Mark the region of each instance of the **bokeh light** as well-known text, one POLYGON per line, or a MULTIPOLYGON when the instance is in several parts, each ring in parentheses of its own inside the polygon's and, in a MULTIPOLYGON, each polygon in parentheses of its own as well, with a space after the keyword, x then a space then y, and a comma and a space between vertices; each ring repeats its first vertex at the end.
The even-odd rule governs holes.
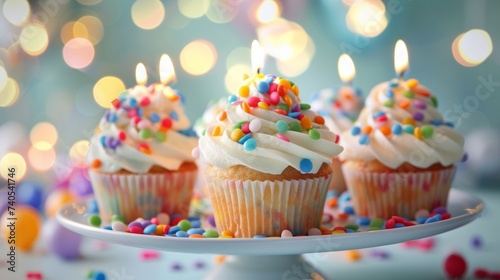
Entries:
POLYGON ((257 10, 257 20, 261 23, 267 23, 278 18, 280 15, 280 8, 277 3, 273 0, 265 0, 260 3, 260 4, 257 10))
POLYGON ((58 135, 56 128, 51 123, 45 122, 40 122, 33 127, 30 132, 30 139, 33 146, 37 149, 42 151, 51 149, 57 141, 58 135))
POLYGON ((103 108, 110 108, 112 104, 110 103, 119 96, 119 94, 125 90, 125 86, 122 80, 116 77, 112 76, 105 76, 98 81, 95 85, 93 89, 93 93, 95 101, 103 108))
POLYGON ((87 33, 87 37, 80 36, 76 36, 76 31, 75 33, 75 37, 80 37, 88 39, 93 45, 94 45, 98 44, 101 40, 103 36, 104 32, 103 25, 100 19, 94 16, 90 16, 88 15, 82 17, 75 22, 75 26, 79 25, 77 24, 82 24, 85 28, 87 33))
POLYGON ((73 68, 77 69, 81 69, 86 67, 91 64, 95 54, 94 48, 92 44, 89 40, 82 38, 74 38, 69 41, 64 45, 63 50, 63 58, 67 65, 73 68))
POLYGON ((7 78, 6 82, 3 88, 4 89, 0 89, 0 107, 7 107, 13 105, 17 100, 19 96, 19 87, 17 83, 14 79, 10 78, 7 78))
POLYGON ((250 48, 240 47, 235 49, 230 52, 226 59, 226 65, 227 69, 229 69, 234 66, 238 64, 249 64, 250 66, 251 60, 251 52, 250 48))
POLYGON ((80 140, 73 144, 70 149, 69 154, 70 159, 74 166, 84 166, 86 165, 85 161, 85 157, 88 151, 89 147, 89 141, 85 140, 80 140))
POLYGON ((5 87, 7 83, 8 77, 6 70, 0 64, 0 91, 5 87))
POLYGON ((281 18, 273 21, 267 24, 262 25, 257 28, 258 39, 261 45, 269 55, 281 60, 287 60, 298 55, 300 53, 304 51, 310 39, 308 35, 305 31, 299 24, 281 18))
POLYGON ((135 25, 142 29, 148 30, 153 29, 157 27, 161 24, 164 19, 165 15, 165 10, 163 5, 161 1, 155 0, 138 0, 133 3, 131 10, 132 19, 135 25))
POLYGON ((315 51, 315 47, 313 41, 309 39, 305 50, 294 57, 290 59, 284 60, 276 60, 276 64, 277 68, 284 76, 291 77, 295 77, 301 74, 307 70, 314 56, 315 51))
POLYGON ((87 28, 84 23, 77 21, 73 23, 72 27, 72 31, 73 35, 71 39, 76 38, 88 38, 89 36, 89 32, 87 28))
POLYGON ((24 26, 21 32, 19 40, 22 48, 28 54, 33 56, 37 56, 43 53, 47 48, 49 43, 49 39, 47 31, 43 25, 36 23, 31 23, 33 24, 28 24, 24 26))
POLYGON ((469 67, 477 66, 483 62, 489 57, 493 50, 493 46, 491 38, 487 32, 483 30, 477 29, 473 29, 465 33, 461 34, 456 38, 452 44, 452 52, 455 59, 458 63, 464 66, 469 67))
POLYGON ((4 155, 0 160, 0 173, 2 177, 6 180, 10 178, 15 180, 18 181, 22 179, 26 173, 26 163, 24 159, 20 154, 11 152, 4 155), (15 172, 13 176, 15 176, 13 178, 9 176, 9 168, 15 168, 15 172))
POLYGON ((28 18, 30 14, 30 7, 28 1, 24 0, 6 0, 3 4, 3 14, 8 21, 16 26, 20 26, 25 23, 28 18))
POLYGON ((75 22, 73 21, 69 21, 71 22, 67 22, 61 29, 61 31, 60 33, 63 44, 65 44, 70 40, 74 38, 75 38, 74 33, 74 28, 75 22))
POLYGON ((192 75, 202 75, 206 73, 211 70, 214 66, 217 60, 217 53, 215 48, 210 42, 203 40, 196 40, 191 42, 183 48, 180 54, 180 59, 181 65, 186 72, 192 75))
POLYGON ((180 13, 189 18, 198 18, 203 16, 207 12, 209 5, 209 0, 178 0, 178 6, 180 13))
POLYGON ((252 70, 250 66, 246 64, 238 64, 231 67, 230 67, 225 76, 225 86, 228 92, 233 94, 237 93, 239 88, 242 83, 244 74, 252 75, 252 70))
POLYGON ((382 33, 386 29, 388 22, 386 15, 386 9, 384 3, 380 0, 360 0, 353 3, 348 12, 346 16, 346 22, 349 29, 354 32, 365 37, 375 37, 382 33))
POLYGON ((35 170, 40 171, 46 171, 50 169, 55 163, 56 159, 56 153, 54 149, 52 148, 45 150, 40 150, 35 147, 36 146, 31 146, 28 152, 28 160, 30 164, 35 170))
POLYGON ((240 2, 230 0, 232 1, 210 1, 208 9, 206 13, 207 18, 212 22, 220 24, 227 23, 233 20, 236 16, 239 10, 240 2))

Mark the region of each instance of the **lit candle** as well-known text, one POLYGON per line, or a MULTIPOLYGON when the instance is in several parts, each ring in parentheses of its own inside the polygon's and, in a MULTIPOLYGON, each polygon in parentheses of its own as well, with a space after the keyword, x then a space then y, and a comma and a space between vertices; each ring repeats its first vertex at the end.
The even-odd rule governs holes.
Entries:
POLYGON ((252 41, 251 50, 251 54, 252 70, 253 72, 258 74, 262 68, 264 63, 265 55, 263 48, 262 48, 257 40, 252 41))
POLYGON ((146 85, 147 81, 147 72, 145 67, 144 64, 140 63, 139 63, 136 68, 136 72, 135 73, 136 77, 136 81, 138 85, 146 85))
POLYGON ((395 47, 394 56, 394 64, 396 73, 400 80, 403 80, 404 73, 408 70, 409 65, 408 58, 408 53, 406 45, 403 40, 398 40, 396 43, 395 47))
POLYGON ((338 69, 339 75, 341 79, 345 84, 352 85, 352 83, 356 73, 355 68, 353 61, 350 56, 346 54, 342 54, 339 58, 338 63, 338 69))
POLYGON ((171 83, 175 83, 176 81, 176 76, 172 61, 170 57, 166 54, 164 54, 161 56, 159 68, 160 76, 160 80, 162 84, 167 85, 171 83))

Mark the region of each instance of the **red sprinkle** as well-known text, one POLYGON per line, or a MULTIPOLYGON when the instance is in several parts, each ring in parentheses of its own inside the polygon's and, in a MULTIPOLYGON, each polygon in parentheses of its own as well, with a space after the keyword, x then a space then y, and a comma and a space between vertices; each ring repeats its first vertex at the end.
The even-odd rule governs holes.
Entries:
POLYGON ((260 98, 259 98, 255 96, 250 96, 247 100, 248 105, 251 107, 258 107, 258 103, 261 101, 260 98))
POLYGON ((170 226, 175 226, 184 218, 182 217, 178 216, 180 217, 176 217, 170 221, 170 226))
POLYGON ((270 100, 271 104, 276 105, 279 103, 280 99, 280 98, 279 94, 275 91, 273 92, 271 92, 270 96, 270 100))
POLYGON ((465 274, 467 270, 467 264, 465 259, 460 255, 456 253, 453 253, 448 256, 445 260, 444 264, 443 264, 446 275, 451 278, 462 278, 465 274))
POLYGON ((143 97, 140 102, 140 105, 145 107, 146 106, 150 105, 151 102, 149 97, 145 96, 147 97, 143 97))
POLYGON ((393 219, 395 223, 400 223, 404 224, 405 222, 405 221, 402 217, 398 216, 392 216, 391 219, 393 219))
POLYGON ((168 234, 169 230, 171 227, 172 226, 166 225, 165 226, 163 229, 163 233, 166 234, 168 234))
POLYGON ((346 228, 341 226, 336 226, 338 227, 334 227, 333 231, 340 230, 344 231, 345 232, 346 232, 346 228))
POLYGON ((482 279, 488 278, 490 275, 490 274, 486 269, 482 268, 476 268, 474 271, 474 277, 482 279))
POLYGON ((118 133, 118 138, 123 141, 126 139, 126 135, 125 132, 121 131, 118 133))
POLYGON ((380 116, 376 118, 376 122, 386 122, 388 119, 386 115, 381 115, 383 116, 380 116))
POLYGON ((394 219, 390 219, 386 221, 385 228, 388 229, 392 229, 394 228, 396 223, 394 219))
POLYGON ((250 133, 251 132, 249 128, 249 122, 245 123, 244 123, 241 128, 242 132, 246 134, 250 133))
POLYGON ((43 275, 39 272, 26 272, 26 278, 29 279, 43 280, 43 275))
POLYGON ((135 116, 131 118, 131 120, 136 126, 141 120, 141 118, 136 116, 135 116))
POLYGON ((500 280, 500 272, 492 272, 490 273, 489 274, 489 278, 492 279, 496 280, 500 280))
POLYGON ((337 144, 339 142, 340 138, 341 137, 337 134, 336 133, 335 143, 337 144))
POLYGON ((449 213, 443 213, 442 215, 441 213, 441 218, 442 220, 446 220, 450 218, 451 218, 451 214, 449 213))
POLYGON ((113 107, 117 109, 120 108, 121 104, 120 100, 119 99, 115 99, 111 102, 113 106, 113 107))
POLYGON ((285 110, 279 109, 275 109, 274 111, 279 114, 287 116, 287 112, 285 110))
POLYGON ((151 218, 150 222, 151 220, 151 224, 152 223, 156 225, 159 225, 159 222, 157 218, 156 217, 152 217, 154 218, 151 218))
POLYGON ((141 227, 137 226, 133 226, 129 227, 130 234, 131 233, 140 234, 143 234, 143 229, 141 227))
POLYGON ((169 118, 164 118, 161 123, 162 126, 168 129, 172 127, 172 120, 169 118))
POLYGON ((276 92, 278 87, 278 84, 274 83, 270 83, 269 86, 268 93, 276 92))

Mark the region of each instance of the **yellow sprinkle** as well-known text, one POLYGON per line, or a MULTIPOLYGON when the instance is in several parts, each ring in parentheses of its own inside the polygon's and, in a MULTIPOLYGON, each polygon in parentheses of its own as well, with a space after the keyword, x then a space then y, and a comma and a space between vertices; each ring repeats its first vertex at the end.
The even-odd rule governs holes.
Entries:
POLYGON ((259 103, 258 101, 258 107, 262 109, 269 110, 269 106, 264 102, 260 101, 259 103))
POLYGON ((249 75, 245 73, 242 75, 243 80, 245 80, 249 78, 249 75))
POLYGON ((216 126, 216 128, 215 126, 212 132, 212 136, 220 136, 221 132, 221 128, 220 126, 216 126))
POLYGON ((164 235, 163 231, 165 227, 165 225, 161 224, 157 226, 157 228, 154 233, 156 235, 164 236, 165 234, 164 235))
POLYGON ((293 93, 297 96, 299 96, 299 88, 295 85, 293 85, 291 89, 293 93))
POLYGON ((225 235, 227 236, 234 237, 234 233, 232 231, 228 230, 223 230, 225 231, 222 231, 221 235, 225 235))
POLYGON ((239 95, 242 97, 248 97, 250 92, 249 87, 245 85, 244 85, 239 88, 239 95))
POLYGON ((357 250, 350 250, 346 252, 346 258, 350 261, 356 261, 360 260, 362 256, 361 255, 357 250))
POLYGON ((414 132, 414 136, 418 138, 419 140, 423 140, 422 131, 421 133, 421 128, 419 127, 415 127, 414 132))
POLYGON ((342 230, 334 230, 333 232, 332 230, 332 235, 337 235, 344 234, 346 233, 342 230))
POLYGON ((259 79, 263 79, 265 76, 263 73, 259 73, 257 76, 259 79))
POLYGON ((221 235, 217 238, 235 238, 233 236, 225 235, 221 235))
POLYGON ((407 125, 405 124, 413 125, 414 127, 415 123, 415 122, 413 118, 404 118, 403 120, 403 124, 407 125))
POLYGON ((225 261, 226 257, 225 255, 220 255, 218 256, 214 259, 214 262, 217 264, 219 264, 225 261))
POLYGON ((231 133, 230 137, 233 141, 237 142, 245 135, 242 131, 241 129, 234 129, 231 133))
POLYGON ((241 106, 241 107, 245 112, 250 113, 250 107, 247 102, 242 102, 240 106, 241 106))
POLYGON ((286 95, 282 97, 283 100, 288 107, 291 107, 292 106, 292 102, 291 98, 287 95, 286 95))
POLYGON ((411 89, 412 89, 416 88, 419 84, 419 81, 416 79, 410 79, 406 81, 407 86, 411 89))

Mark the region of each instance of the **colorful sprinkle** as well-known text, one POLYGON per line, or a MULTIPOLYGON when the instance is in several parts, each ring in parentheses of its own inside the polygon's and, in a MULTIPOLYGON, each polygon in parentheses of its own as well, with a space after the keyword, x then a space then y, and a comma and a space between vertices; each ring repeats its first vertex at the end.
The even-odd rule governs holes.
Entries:
POLYGON ((221 127, 219 126, 215 126, 212 132, 212 136, 220 136, 221 134, 221 127))
POLYGON ((413 125, 414 127, 415 123, 415 122, 413 118, 404 118, 403 120, 403 124, 405 125, 410 124, 408 125, 413 125))
POLYGON ((391 128, 388 126, 382 126, 381 128, 380 126, 380 130, 385 136, 389 136, 391 133, 391 128))
POLYGON ((311 171, 313 167, 312 161, 306 158, 305 158, 300 161, 300 169, 302 173, 307 173, 311 171))
POLYGON ((449 279, 460 279, 466 274, 467 270, 467 263, 465 259, 459 254, 457 253, 453 253, 446 257, 446 258, 443 265, 444 270, 446 274, 449 279))
POLYGON ((302 132, 302 127, 300 123, 294 121, 289 124, 289 130, 298 132, 302 132))
POLYGON ((146 128, 139 130, 139 137, 141 137, 143 139, 147 139, 151 137, 151 130, 150 130, 146 128))
POLYGON ((99 168, 102 164, 102 162, 98 159, 94 159, 91 164, 91 168, 99 168))
POLYGON ((411 104, 409 100, 403 100, 405 101, 401 101, 398 105, 399 107, 403 109, 407 109, 411 104))
POLYGON ((352 136, 356 136, 360 134, 361 132, 361 131, 360 127, 356 126, 353 126, 351 129, 351 134, 352 136))
POLYGON ((230 103, 230 104, 238 100, 238 97, 235 95, 230 95, 228 98, 228 103, 230 103))
POLYGON ((362 132, 365 134, 370 134, 372 131, 372 127, 368 125, 364 127, 363 126, 362 132))
POLYGON ((289 109, 290 110, 288 105, 283 103, 280 103, 277 105, 277 109, 280 109, 288 113, 289 109))
POLYGON ((399 124, 394 124, 392 127, 392 133, 395 135, 400 135, 402 132, 402 126, 399 124))
POLYGON ((414 129, 415 129, 413 125, 409 124, 408 125, 404 125, 403 128, 403 130, 405 133, 412 134, 414 133, 414 129))
POLYGON ((418 99, 417 99, 413 101, 414 106, 420 109, 425 110, 427 106, 426 103, 418 99))
POLYGON ((414 132, 414 136, 420 140, 422 140, 423 139, 422 132, 420 127, 415 127, 414 132))
POLYGON ((412 99, 414 96, 413 92, 409 91, 405 91, 403 94, 404 96, 410 99, 412 99))
POLYGON ((165 142, 167 137, 166 138, 166 133, 161 131, 157 131, 155 134, 155 139, 159 142, 165 142))
POLYGON ((257 86, 257 88, 260 93, 267 93, 267 92, 269 89, 269 84, 263 81, 261 81, 257 86))
POLYGON ((270 96, 270 100, 271 104, 276 105, 279 103, 280 99, 280 98, 279 94, 275 91, 274 91, 272 92, 271 92, 270 96))
POLYGON ((280 133, 276 134, 277 137, 282 140, 288 142, 290 142, 290 139, 284 135, 282 134, 278 134, 280 133))
POLYGON ((257 107, 259 102, 260 102, 260 98, 259 98, 255 96, 250 96, 247 100, 248 105, 251 107, 257 107))
POLYGON ((424 114, 421 112, 418 111, 413 114, 413 118, 417 121, 421 121, 424 120, 424 114))
POLYGON ((92 214, 94 215, 90 215, 88 219, 88 223, 93 226, 95 227, 99 227, 100 226, 102 221, 101 220, 100 216, 96 214, 92 214))
POLYGON ((370 141, 369 135, 365 134, 362 134, 360 135, 358 140, 359 144, 363 145, 367 145, 370 141))
POLYGON ((288 129, 288 124, 283 120, 278 120, 276 123, 276 128, 279 133, 285 133, 288 129))
POLYGON ((246 102, 242 102, 240 105, 243 110, 247 113, 250 113, 250 107, 248 103, 246 102))
POLYGON ((227 117, 227 115, 225 111, 222 111, 218 113, 217 119, 220 121, 224 121, 227 117))
POLYGON ((237 142, 245 135, 242 130, 243 129, 234 129, 231 133, 230 137, 233 141, 237 142))
POLYGON ((325 124, 325 120, 322 116, 318 115, 317 114, 314 118, 314 122, 318 124, 323 125, 325 124))
POLYGON ((438 101, 436 97, 435 96, 431 96, 431 100, 433 104, 433 106, 437 108, 438 106, 438 101))
POLYGON ((134 108, 138 106, 138 103, 136 99, 134 98, 130 98, 128 101, 130 107, 134 108))
POLYGON ((310 118, 306 116, 305 116, 300 120, 302 129, 305 130, 310 129, 312 126, 312 122, 310 118))
POLYGON ((316 140, 320 139, 320 133, 316 130, 312 128, 309 131, 309 137, 310 135, 311 139, 316 140))
POLYGON ((408 87, 408 88, 413 89, 414 89, 419 85, 419 81, 416 79, 410 79, 406 81, 406 83, 408 87))
POLYGON ((251 132, 257 132, 261 129, 262 125, 262 122, 258 119, 253 119, 249 124, 249 128, 251 132))
POLYGON ((244 150, 247 151, 251 151, 255 149, 257 145, 256 141, 252 138, 251 138, 247 140, 246 140, 243 145, 244 146, 244 150))
POLYGON ((169 116, 172 120, 176 121, 180 120, 179 119, 177 112, 173 111, 172 110, 169 114, 169 116))
POLYGON ((300 110, 309 110, 311 107, 311 105, 305 103, 301 103, 300 106, 300 110))
POLYGON ((431 126, 425 125, 423 127, 422 125, 421 132, 423 137, 427 139, 431 138, 433 136, 434 130, 431 126))
POLYGON ((248 86, 244 85, 240 87, 238 92, 239 96, 244 97, 248 97, 250 93, 250 90, 248 86))
POLYGON ((393 90, 390 88, 388 89, 387 89, 386 93, 386 97, 389 98, 393 98, 394 96, 393 90))
POLYGON ((392 100, 388 100, 386 101, 382 104, 386 107, 392 108, 394 105, 394 101, 392 100))

